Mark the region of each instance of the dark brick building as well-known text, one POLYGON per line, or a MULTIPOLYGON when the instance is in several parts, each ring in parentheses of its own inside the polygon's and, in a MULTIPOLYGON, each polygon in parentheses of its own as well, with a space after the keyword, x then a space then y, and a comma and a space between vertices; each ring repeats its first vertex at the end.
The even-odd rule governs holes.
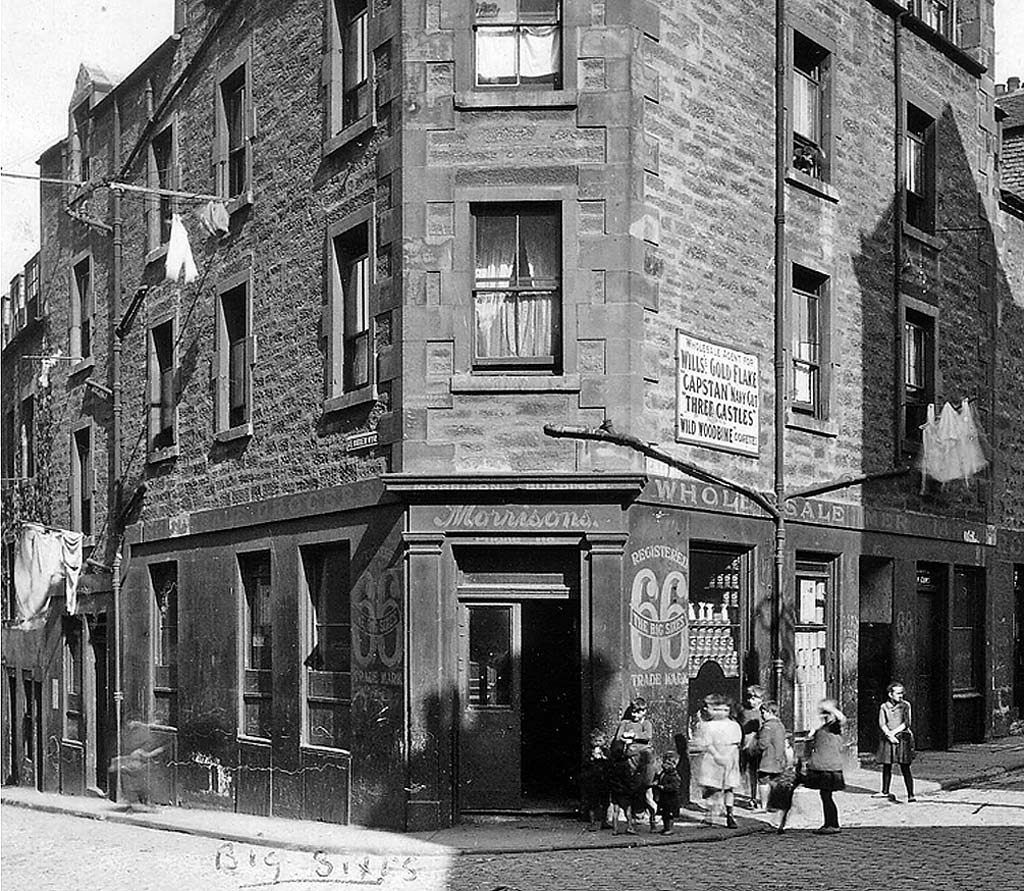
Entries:
POLYGON ((849 749, 872 748, 879 692, 893 675, 905 680, 923 747, 1003 734, 1021 706, 1011 670, 1023 559, 1020 233, 1000 218, 990 0, 787 0, 779 24, 772 5, 746 0, 496 0, 298 0, 292 3, 181 0, 175 35, 118 85, 83 66, 70 108, 68 136, 42 156, 41 175, 87 186, 44 185, 40 271, 47 310, 34 338, 4 347, 5 399, 39 372, 19 356, 64 352, 40 401, 48 476, 26 518, 88 531, 92 565, 80 616, 54 615, 41 632, 5 631, 5 770, 27 783, 26 753, 42 786, 72 793, 106 783, 118 708, 168 746, 153 779, 155 798, 185 804, 413 829, 441 825, 468 811, 564 807, 572 802, 584 740, 594 726, 609 729, 631 696, 648 697, 661 748, 678 743, 703 695, 756 683, 777 687, 787 726, 806 733, 818 697, 837 696, 852 718, 849 749), (986 473, 941 487, 911 471, 928 403, 974 403, 993 459, 986 473), (606 420, 720 480, 706 483, 623 447, 544 436, 546 422, 594 428, 606 420), (173 212, 190 233, 199 276, 191 285, 163 281, 173 212), (207 236, 196 217, 210 195, 227 204, 229 233, 207 236), (787 495, 780 522, 732 486, 787 495))

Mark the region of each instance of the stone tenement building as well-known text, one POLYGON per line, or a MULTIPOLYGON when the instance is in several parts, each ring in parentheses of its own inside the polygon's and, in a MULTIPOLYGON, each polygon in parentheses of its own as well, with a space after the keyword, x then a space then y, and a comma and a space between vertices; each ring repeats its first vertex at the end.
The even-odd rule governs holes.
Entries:
POLYGON ((850 715, 849 752, 874 748, 878 701, 891 677, 905 682, 923 748, 1003 734, 1022 707, 1012 668, 1024 573, 1021 231, 999 189, 991 0, 786 0, 781 6, 752 0, 294 0, 178 0, 175 34, 119 84, 83 65, 69 109, 69 133, 41 158, 42 204, 41 317, 4 346, 5 430, 25 430, 24 400, 34 400, 34 469, 4 470, 16 519, 84 531, 90 560, 75 616, 56 602, 44 630, 4 630, 4 769, 15 781, 71 793, 111 785, 106 764, 143 729, 165 748, 150 777, 156 801, 411 829, 447 824, 466 812, 571 807, 589 732, 610 729, 632 696, 649 699, 659 750, 678 743, 705 695, 759 682, 781 701, 786 726, 805 735, 818 697, 836 696, 850 715), (982 473, 943 485, 913 470, 930 404, 973 404, 992 464, 982 473), (173 214, 180 214, 199 268, 194 283, 164 281, 173 214), (596 428, 608 421, 655 452, 544 434, 544 424, 596 428), (230 231, 209 236, 197 218, 211 195, 225 204, 230 231), (63 353, 42 385, 38 356, 63 353))

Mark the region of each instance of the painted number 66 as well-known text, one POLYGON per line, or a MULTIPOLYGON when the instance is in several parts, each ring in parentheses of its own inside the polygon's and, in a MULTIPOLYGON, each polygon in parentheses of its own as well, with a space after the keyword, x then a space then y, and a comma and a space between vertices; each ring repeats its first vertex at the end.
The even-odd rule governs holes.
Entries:
POLYGON ((685 576, 679 571, 670 571, 660 586, 655 572, 645 568, 637 572, 633 582, 631 596, 630 639, 634 662, 641 671, 655 670, 661 661, 670 670, 682 669, 688 659, 688 643, 686 623, 686 603, 687 589, 685 576))

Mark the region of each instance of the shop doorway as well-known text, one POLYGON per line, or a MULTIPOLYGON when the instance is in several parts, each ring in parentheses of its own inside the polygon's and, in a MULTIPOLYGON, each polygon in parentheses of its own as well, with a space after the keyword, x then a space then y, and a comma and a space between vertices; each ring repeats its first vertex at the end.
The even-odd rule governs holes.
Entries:
POLYGON ((87 689, 91 697, 91 715, 87 714, 87 724, 91 745, 87 747, 88 757, 88 766, 91 776, 87 776, 87 784, 97 790, 106 791, 108 787, 109 751, 108 740, 108 662, 106 613, 87 618, 91 658, 87 661, 92 674, 87 689))
POLYGON ((862 752, 874 752, 878 743, 878 709, 887 696, 886 689, 893 672, 893 638, 892 627, 894 580, 894 565, 892 559, 861 557, 859 564, 860 583, 859 588, 858 689, 858 749, 862 752))
POLYGON ((946 706, 944 666, 947 586, 946 568, 940 565, 917 564, 915 632, 916 669, 912 687, 912 700, 914 704, 914 727, 917 746, 923 749, 946 748, 946 706))
POLYGON ((581 731, 579 605, 566 594, 534 597, 519 600, 459 602, 459 672, 461 711, 458 750, 460 811, 560 811, 572 808, 580 758, 581 731))

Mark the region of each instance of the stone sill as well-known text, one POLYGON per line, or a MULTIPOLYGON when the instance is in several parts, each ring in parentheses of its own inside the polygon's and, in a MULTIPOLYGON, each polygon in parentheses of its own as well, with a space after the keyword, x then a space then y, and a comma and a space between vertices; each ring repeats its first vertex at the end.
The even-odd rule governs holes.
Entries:
POLYGON ((786 428, 828 438, 834 438, 838 436, 838 429, 835 422, 830 420, 801 414, 797 412, 787 412, 786 421, 786 428))
POLYGON ((454 107, 458 110, 529 108, 573 109, 578 105, 578 93, 573 90, 547 90, 510 88, 506 90, 489 89, 463 90, 455 92, 454 107))
POLYGON ((253 191, 249 189, 226 201, 226 209, 229 216, 241 210, 251 207, 254 203, 253 191))
POLYGON ((577 392, 581 389, 580 374, 570 374, 558 376, 548 375, 503 374, 458 374, 451 377, 450 390, 453 394, 464 393, 491 393, 514 392, 525 393, 548 392, 577 392))
POLYGON ((943 250, 946 245, 946 240, 920 229, 905 221, 902 222, 902 234, 932 248, 937 251, 943 250))
POLYGON ((96 362, 94 357, 90 356, 82 359, 78 362, 72 365, 69 371, 69 381, 76 376, 92 369, 95 367, 96 362))
POLYGON ((374 401, 375 395, 372 386, 367 385, 352 391, 325 399, 323 403, 323 412, 327 414, 374 401))
POLYGON ((169 246, 167 242, 146 253, 144 263, 148 266, 166 257, 169 246))
POLYGON ((831 202, 837 203, 841 200, 838 191, 828 183, 810 176, 793 168, 789 168, 786 173, 786 182, 831 202))
POLYGON ((349 125, 329 138, 323 141, 321 153, 324 159, 375 126, 371 116, 368 114, 359 120, 349 125))
POLYGON ((218 443, 225 443, 252 436, 253 432, 252 421, 234 427, 219 431, 214 434, 214 441, 218 443))
POLYGON ((146 460, 147 464, 156 464, 172 460, 179 455, 179 446, 176 444, 164 448, 151 450, 147 455, 146 460))

